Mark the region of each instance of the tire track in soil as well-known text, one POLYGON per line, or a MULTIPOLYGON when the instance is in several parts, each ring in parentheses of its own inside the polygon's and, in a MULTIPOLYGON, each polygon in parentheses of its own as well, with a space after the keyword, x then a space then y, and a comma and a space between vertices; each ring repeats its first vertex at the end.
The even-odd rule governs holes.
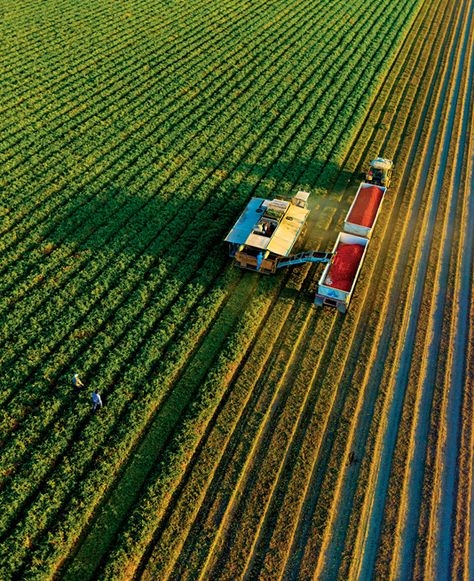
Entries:
MULTIPOLYGON (((426 337, 428 341, 425 345, 427 358, 417 402, 418 410, 414 430, 412 434, 413 454, 409 457, 402 505, 403 522, 399 522, 399 536, 395 545, 394 569, 401 578, 408 578, 412 575, 413 563, 418 531, 418 522, 422 497, 422 488, 431 406, 436 373, 437 356, 441 337, 442 311, 447 284, 447 268, 450 256, 451 240, 449 236, 441 249, 442 255, 442 263, 434 302, 433 325, 433 335, 426 337)), ((454 73, 454 82, 448 102, 447 116, 444 120, 442 138, 433 177, 432 202, 424 221, 421 250, 416 266, 417 273, 411 301, 411 310, 405 336, 410 337, 413 333, 413 341, 406 342, 402 354, 401 365, 402 373, 399 372, 395 385, 397 390, 403 390, 408 380, 413 353, 414 341, 419 319, 427 316, 421 310, 423 296, 430 287, 431 281, 427 279, 428 262, 433 243, 433 236, 443 182, 445 178, 449 148, 451 142, 469 36, 468 32, 471 24, 474 5, 471 4, 463 29, 464 40, 458 40, 459 62, 451 61, 448 72, 452 81, 454 73)), ((441 126, 435 117, 433 131, 441 126)))
MULTIPOLYGON (((373 484, 369 485, 368 489, 371 499, 365 499, 365 505, 368 511, 363 514, 361 520, 362 525, 358 534, 357 551, 351 566, 351 578, 355 577, 368 578, 373 570, 376 552, 384 511, 385 498, 391 467, 391 460, 395 444, 404 391, 400 389, 395 389, 394 394, 387 402, 382 429, 378 434, 376 447, 377 453, 375 457, 376 461, 371 470, 373 484)), ((400 280, 397 284, 393 281, 385 304, 396 303, 401 283, 408 259, 408 248, 414 232, 419 207, 427 176, 428 164, 425 158, 423 166, 419 165, 418 183, 409 222, 404 225, 403 246, 404 250, 399 250, 397 266, 392 268, 394 276, 400 280)), ((431 84, 416 135, 407 158, 407 168, 415 167, 415 155, 434 91, 438 73, 435 73, 434 80, 431 84)), ((392 329, 388 325, 384 330, 380 339, 376 361, 385 360, 385 353, 391 341, 392 329)), ((436 135, 432 131, 429 137, 427 146, 428 150, 427 159, 432 158, 436 135)), ((438 107, 436 119, 440 120, 443 98, 438 101, 438 107)), ((400 190, 404 191, 408 177, 409 169, 405 174, 400 190)), ((377 381, 378 374, 374 377, 369 377, 368 382, 377 381)), ((372 373, 377 373, 376 366, 372 373)))

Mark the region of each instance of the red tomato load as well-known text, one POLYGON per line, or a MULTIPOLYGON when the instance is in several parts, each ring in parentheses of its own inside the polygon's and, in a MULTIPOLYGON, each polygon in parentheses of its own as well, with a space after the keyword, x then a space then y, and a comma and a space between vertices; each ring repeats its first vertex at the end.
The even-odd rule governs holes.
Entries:
POLYGON ((376 215, 383 196, 383 190, 377 186, 371 186, 362 188, 353 207, 349 215, 348 220, 349 222, 370 228, 373 224, 376 215))
POLYGON ((357 244, 340 244, 338 248, 325 280, 323 284, 341 290, 346 291, 350 290, 358 268, 364 250, 364 246, 357 244))

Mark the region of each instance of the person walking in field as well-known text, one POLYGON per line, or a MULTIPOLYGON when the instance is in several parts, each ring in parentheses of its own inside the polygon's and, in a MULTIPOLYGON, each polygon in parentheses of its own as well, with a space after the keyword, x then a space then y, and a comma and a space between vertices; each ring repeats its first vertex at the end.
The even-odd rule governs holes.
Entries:
POLYGON ((97 389, 92 393, 93 413, 94 413, 99 409, 102 407, 102 400, 98 389, 97 389))
POLYGON ((73 387, 79 390, 85 387, 78 374, 76 373, 75 373, 72 378, 72 381, 73 387))

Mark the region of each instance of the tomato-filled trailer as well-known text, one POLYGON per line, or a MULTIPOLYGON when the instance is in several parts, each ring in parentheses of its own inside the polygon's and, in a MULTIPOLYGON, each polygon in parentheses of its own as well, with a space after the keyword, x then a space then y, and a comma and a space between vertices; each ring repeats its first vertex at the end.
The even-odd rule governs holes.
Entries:
POLYGON ((344 221, 344 231, 350 233, 368 238, 372 235, 382 204, 387 188, 385 187, 362 182, 359 187, 353 202, 344 221))
POLYGON ((346 312, 360 272, 367 250, 369 239, 342 232, 338 236, 333 251, 333 257, 331 262, 327 264, 319 281, 314 301, 315 306, 321 306, 326 305, 335 307, 341 312, 346 312))

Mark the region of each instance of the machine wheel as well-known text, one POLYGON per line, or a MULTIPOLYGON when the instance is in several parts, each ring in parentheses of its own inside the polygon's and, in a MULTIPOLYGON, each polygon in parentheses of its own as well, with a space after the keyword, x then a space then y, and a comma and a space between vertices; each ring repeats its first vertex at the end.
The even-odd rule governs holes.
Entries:
POLYGON ((317 307, 322 307, 323 305, 323 300, 317 297, 314 300, 314 305, 317 307))
POLYGON ((347 309, 347 306, 343 303, 339 303, 337 307, 337 310, 342 313, 346 313, 347 309))

